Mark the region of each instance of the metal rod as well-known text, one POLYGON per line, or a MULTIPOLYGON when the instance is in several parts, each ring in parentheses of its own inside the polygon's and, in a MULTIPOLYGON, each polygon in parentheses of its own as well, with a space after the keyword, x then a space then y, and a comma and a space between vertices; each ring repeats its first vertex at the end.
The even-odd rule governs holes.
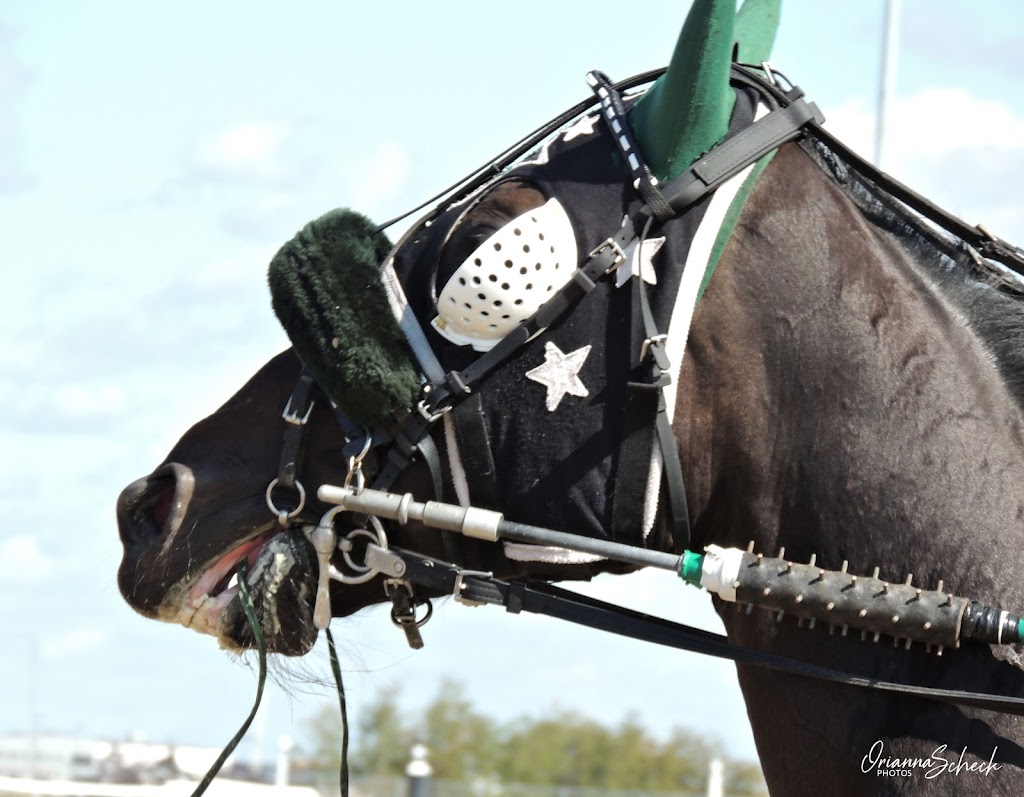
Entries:
POLYGON ((592 538, 587 538, 539 527, 502 520, 498 527, 500 538, 537 544, 555 546, 597 555, 626 563, 678 572, 680 557, 675 555, 592 538))
POLYGON ((626 563, 680 572, 680 557, 672 554, 648 550, 604 540, 588 538, 544 528, 505 520, 501 513, 433 501, 415 502, 411 494, 399 494, 365 488, 358 491, 349 488, 323 484, 318 491, 318 496, 323 501, 341 506, 349 511, 386 518, 404 524, 412 520, 421 522, 430 527, 459 532, 467 536, 491 540, 504 539, 535 544, 561 547, 626 563))

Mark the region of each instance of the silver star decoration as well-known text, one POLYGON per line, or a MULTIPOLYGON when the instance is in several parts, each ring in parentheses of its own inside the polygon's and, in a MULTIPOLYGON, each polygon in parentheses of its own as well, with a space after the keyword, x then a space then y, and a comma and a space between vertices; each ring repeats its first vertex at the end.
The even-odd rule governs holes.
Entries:
POLYGON ((657 277, 653 262, 655 257, 665 241, 665 237, 645 239, 641 244, 635 240, 628 245, 624 251, 626 262, 619 266, 616 272, 616 284, 619 288, 633 275, 643 278, 649 284, 657 284, 657 277))
POLYGON ((544 385, 547 389, 546 406, 549 412, 556 410, 563 396, 567 394, 583 397, 590 393, 577 376, 592 347, 588 345, 565 355, 554 343, 547 341, 545 345, 545 363, 525 373, 526 378, 544 385))
POLYGON ((592 135, 594 132, 594 126, 601 119, 598 115, 584 117, 565 130, 563 137, 563 141, 568 142, 578 137, 586 135, 592 135))

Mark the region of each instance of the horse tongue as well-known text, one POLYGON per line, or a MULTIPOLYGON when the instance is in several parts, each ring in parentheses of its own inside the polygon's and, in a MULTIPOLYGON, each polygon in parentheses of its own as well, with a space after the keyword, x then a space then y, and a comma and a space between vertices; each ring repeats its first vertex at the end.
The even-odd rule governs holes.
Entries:
MULTIPOLYGON (((283 531, 271 537, 259 550, 250 551, 246 557, 248 568, 246 581, 250 588, 255 610, 270 650, 290 655, 301 655, 309 650, 316 638, 317 630, 312 623, 313 600, 316 587, 316 563, 312 546, 299 531, 283 531)), ((239 600, 233 600, 226 611, 223 626, 231 643, 240 647, 251 647, 254 642, 239 600)))

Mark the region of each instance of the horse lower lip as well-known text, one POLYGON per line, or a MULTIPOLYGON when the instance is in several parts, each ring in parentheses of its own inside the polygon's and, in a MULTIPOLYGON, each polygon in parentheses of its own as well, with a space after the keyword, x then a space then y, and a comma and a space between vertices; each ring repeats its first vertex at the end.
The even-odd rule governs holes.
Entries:
POLYGON ((239 563, 245 560, 250 568, 269 537, 263 534, 232 549, 213 563, 200 577, 190 592, 190 598, 194 599, 202 595, 215 596, 225 591, 239 563))

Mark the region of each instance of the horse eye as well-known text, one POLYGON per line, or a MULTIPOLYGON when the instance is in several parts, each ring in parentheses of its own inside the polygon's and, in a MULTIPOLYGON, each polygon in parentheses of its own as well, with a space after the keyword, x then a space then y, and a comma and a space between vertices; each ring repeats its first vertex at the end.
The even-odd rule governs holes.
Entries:
POLYGON ((456 231, 443 257, 445 264, 451 267, 456 267, 470 257, 474 251, 497 231, 495 227, 485 224, 472 224, 467 227, 456 231))
POLYGON ((475 248, 484 242, 497 232, 497 228, 489 225, 474 225, 467 233, 468 240, 472 241, 475 248))

